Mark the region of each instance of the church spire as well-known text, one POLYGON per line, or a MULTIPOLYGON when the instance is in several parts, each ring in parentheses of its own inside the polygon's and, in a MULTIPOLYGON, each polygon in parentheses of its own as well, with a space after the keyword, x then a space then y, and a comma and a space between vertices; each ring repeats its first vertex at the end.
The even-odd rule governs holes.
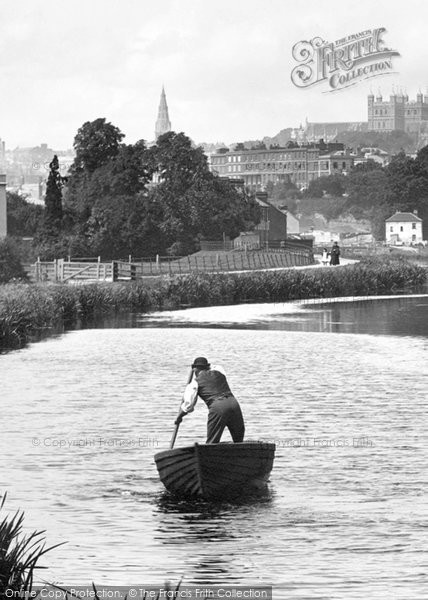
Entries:
POLYGON ((155 135, 156 141, 159 137, 159 136, 170 131, 171 131, 171 123, 169 119, 168 110, 166 99, 165 91, 163 86, 159 105, 158 116, 155 127, 155 135))

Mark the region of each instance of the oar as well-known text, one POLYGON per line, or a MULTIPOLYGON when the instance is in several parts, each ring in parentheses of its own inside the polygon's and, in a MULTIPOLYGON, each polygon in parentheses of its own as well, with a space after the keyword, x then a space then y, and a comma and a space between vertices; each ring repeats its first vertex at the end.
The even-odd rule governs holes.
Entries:
POLYGON ((177 423, 174 430, 172 438, 170 444, 170 449, 173 449, 178 432, 179 427, 179 423, 177 423))
MULTIPOLYGON (((176 423, 174 431, 171 440, 170 445, 170 449, 173 449, 178 432, 179 427, 180 423, 176 423)), ((186 385, 188 385, 192 379, 193 375, 193 368, 191 368, 189 374, 188 379, 186 385)), ((180 408, 181 406, 181 401, 180 403, 180 408)))

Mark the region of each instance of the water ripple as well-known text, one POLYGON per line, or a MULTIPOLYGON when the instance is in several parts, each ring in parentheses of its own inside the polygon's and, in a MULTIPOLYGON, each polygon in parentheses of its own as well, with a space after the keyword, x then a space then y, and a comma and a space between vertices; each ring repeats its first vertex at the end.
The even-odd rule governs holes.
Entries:
MULTIPOLYGON (((0 486, 8 491, 8 509, 25 508, 27 529, 46 529, 49 544, 68 541, 47 556, 46 580, 127 584, 136 581, 158 583, 183 579, 187 583, 274 584, 276 598, 346 599, 365 598, 423 599, 424 595, 426 532, 428 526, 426 469, 428 443, 426 354, 428 342, 424 336, 295 331, 278 328, 261 329, 165 328, 140 328, 84 330, 53 338, 1 357, 3 423, 0 450, 3 461, 0 486), (225 366, 231 386, 242 405, 249 439, 275 440, 277 453, 269 487, 261 494, 234 502, 209 503, 178 500, 165 492, 157 476, 153 453, 168 447, 189 363, 198 354, 225 366)), ((180 426, 177 444, 184 445, 204 441, 207 411, 201 402, 180 426)), ((379 304, 380 321, 385 318, 384 304, 379 304)))

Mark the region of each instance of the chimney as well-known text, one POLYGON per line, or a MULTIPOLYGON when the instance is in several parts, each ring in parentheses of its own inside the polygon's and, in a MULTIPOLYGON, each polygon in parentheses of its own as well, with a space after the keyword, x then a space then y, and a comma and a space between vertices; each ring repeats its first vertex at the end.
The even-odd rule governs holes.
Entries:
POLYGON ((418 211, 419 210, 415 209, 414 208, 413 213, 415 216, 418 216, 418 211))

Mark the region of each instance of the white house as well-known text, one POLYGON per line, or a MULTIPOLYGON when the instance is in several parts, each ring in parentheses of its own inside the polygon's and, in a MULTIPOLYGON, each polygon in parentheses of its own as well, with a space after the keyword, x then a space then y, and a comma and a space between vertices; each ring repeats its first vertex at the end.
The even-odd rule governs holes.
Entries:
POLYGON ((418 217, 416 213, 406 212, 397 212, 385 221, 386 231, 385 239, 387 243, 394 245, 408 245, 420 243, 423 241, 422 232, 422 219, 418 217))
POLYGON ((330 247, 333 241, 340 241, 340 234, 329 231, 323 230, 319 230, 312 228, 310 229, 312 230, 301 233, 301 237, 308 239, 313 239, 313 243, 317 246, 323 245, 330 247))

